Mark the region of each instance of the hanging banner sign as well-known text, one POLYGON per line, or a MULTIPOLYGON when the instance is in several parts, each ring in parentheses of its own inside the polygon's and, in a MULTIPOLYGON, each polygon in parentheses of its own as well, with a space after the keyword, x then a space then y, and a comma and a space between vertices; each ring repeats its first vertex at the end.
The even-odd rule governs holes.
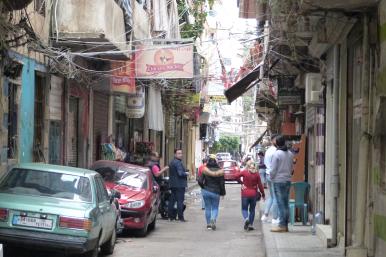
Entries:
POLYGON ((210 102, 226 103, 227 103, 227 100, 225 96, 223 95, 211 95, 210 97, 209 95, 210 102))
POLYGON ((111 78, 111 90, 112 92, 129 94, 130 93, 135 93, 136 88, 135 81, 135 65, 134 61, 112 61, 111 64, 112 75, 111 78))
POLYGON ((127 118, 141 118, 144 116, 145 110, 145 88, 142 86, 138 86, 135 93, 131 93, 127 95, 127 107, 126 114, 127 118))
POLYGON ((165 46, 151 45, 146 46, 141 46, 137 47, 135 60, 136 78, 151 79, 157 79, 168 78, 172 79, 185 78, 193 78, 193 45, 169 45, 165 46))

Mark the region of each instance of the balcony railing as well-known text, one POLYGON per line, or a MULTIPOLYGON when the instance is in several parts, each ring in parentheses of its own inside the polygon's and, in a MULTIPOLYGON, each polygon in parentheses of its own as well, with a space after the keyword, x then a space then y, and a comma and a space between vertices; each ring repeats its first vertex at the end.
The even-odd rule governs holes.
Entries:
POLYGON ((358 10, 362 8, 367 7, 375 6, 379 1, 380 0, 349 0, 345 1, 327 0, 302 0, 301 3, 301 7, 303 10, 322 9, 332 9, 353 10, 358 10))
POLYGON ((126 40, 126 35, 124 17, 124 12, 118 4, 113 0, 58 0, 53 9, 54 14, 52 19, 53 35, 53 40, 55 45, 64 46, 77 50, 82 50, 91 52, 110 51, 120 52, 123 56, 128 47, 126 40))

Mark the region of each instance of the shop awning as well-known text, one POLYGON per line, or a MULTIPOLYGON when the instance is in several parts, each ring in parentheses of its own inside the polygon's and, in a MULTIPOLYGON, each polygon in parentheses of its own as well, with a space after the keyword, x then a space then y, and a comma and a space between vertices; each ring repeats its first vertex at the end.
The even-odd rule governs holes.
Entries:
MULTIPOLYGON (((260 74, 260 68, 263 64, 263 62, 261 62, 248 74, 230 87, 230 88, 225 91, 224 93, 229 103, 233 102, 236 99, 242 95, 246 92, 253 86, 252 82, 256 81, 258 78, 260 74)), ((257 82, 261 81, 259 79, 257 82)))
POLYGON ((253 148, 259 144, 263 139, 265 135, 268 131, 269 130, 265 130, 265 131, 255 142, 250 148, 251 151, 252 149, 253 148))

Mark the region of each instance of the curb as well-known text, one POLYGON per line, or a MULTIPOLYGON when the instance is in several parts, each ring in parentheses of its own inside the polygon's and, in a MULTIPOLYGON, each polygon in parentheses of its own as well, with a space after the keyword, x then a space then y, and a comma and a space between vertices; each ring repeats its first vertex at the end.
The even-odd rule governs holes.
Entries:
MULTIPOLYGON (((260 221, 262 230, 262 234, 264 243, 265 251, 265 256, 268 257, 278 257, 280 256, 278 251, 277 246, 275 239, 275 238, 270 231, 271 227, 271 223, 267 223, 263 222, 260 221)), ((263 214, 264 204, 260 203, 259 206, 259 216, 260 218, 263 214)))
POLYGON ((262 223, 262 227, 263 237, 265 248, 265 256, 268 257, 279 257, 279 254, 276 243, 275 238, 270 231, 270 225, 267 223, 262 223))

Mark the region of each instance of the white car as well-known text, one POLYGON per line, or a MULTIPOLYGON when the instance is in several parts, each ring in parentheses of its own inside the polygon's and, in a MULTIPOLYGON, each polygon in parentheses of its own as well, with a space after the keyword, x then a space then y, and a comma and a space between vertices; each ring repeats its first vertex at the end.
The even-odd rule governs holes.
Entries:
POLYGON ((221 160, 231 160, 231 154, 226 152, 222 152, 224 153, 217 153, 216 155, 216 159, 221 160))

